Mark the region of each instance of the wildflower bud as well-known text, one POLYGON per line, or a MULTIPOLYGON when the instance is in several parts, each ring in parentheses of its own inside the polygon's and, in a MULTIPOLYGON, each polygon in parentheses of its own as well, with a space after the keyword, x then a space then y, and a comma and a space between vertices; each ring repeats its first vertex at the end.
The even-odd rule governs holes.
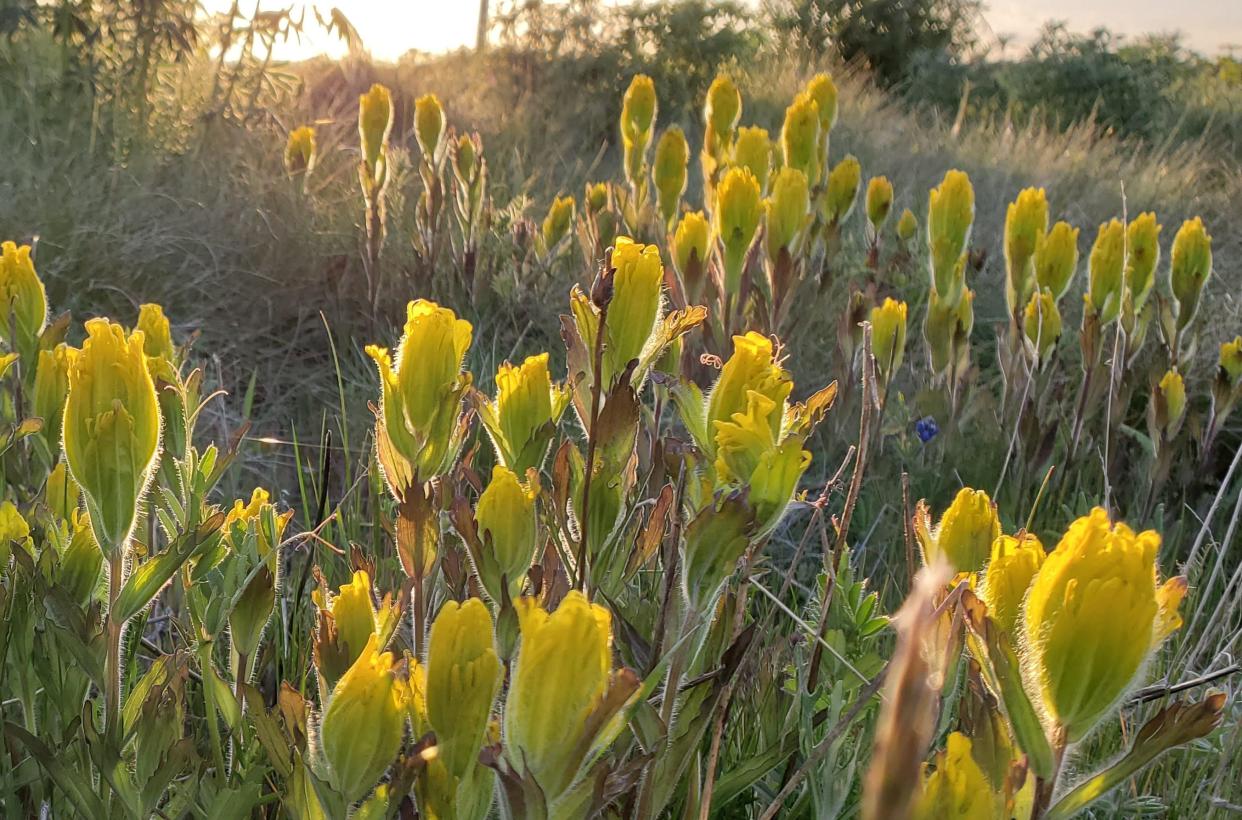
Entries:
POLYGON ((945 308, 956 308, 964 288, 964 259, 974 217, 974 192, 967 173, 951 169, 945 176, 941 184, 930 192, 927 222, 931 264, 932 288, 945 308))
POLYGON ((726 295, 734 295, 739 292, 747 256, 757 233, 761 214, 760 188, 757 180, 750 171, 740 168, 731 168, 716 189, 716 204, 713 211, 715 233, 723 248, 724 288, 726 295))
POLYGON ((64 408, 69 386, 69 371, 78 354, 78 350, 60 342, 54 349, 40 349, 31 399, 33 414, 43 420, 42 434, 53 453, 60 450, 64 408))
POLYGON ((570 591, 551 614, 530 597, 516 602, 521 634, 520 648, 513 669, 504 712, 505 751, 515 770, 525 772, 533 779, 550 807, 576 782, 587 751, 627 699, 608 695, 615 686, 637 689, 637 682, 627 670, 614 671, 612 665, 610 612, 604 607, 590 603, 580 591, 570 591))
POLYGON ((1170 285, 1178 305, 1177 320, 1178 331, 1185 328, 1194 317, 1201 291, 1212 271, 1211 237, 1207 234, 1201 218, 1197 217, 1184 223, 1174 238, 1171 255, 1170 285))
POLYGON ((913 813, 914 820, 934 820, 951 817, 970 818, 987 818, 1001 816, 1003 809, 1002 795, 991 785, 972 753, 972 740, 960 732, 954 732, 948 735, 946 749, 937 755, 934 767, 924 778, 922 789, 913 813))
POLYGON ((719 73, 714 79, 708 91, 704 111, 704 117, 709 139, 723 146, 728 146, 732 141, 732 133, 740 118, 742 107, 742 99, 739 91, 730 77, 719 73))
POLYGON ((1147 212, 1141 214, 1129 223, 1127 230, 1126 286, 1133 301, 1133 307, 1136 312, 1141 311, 1155 282, 1155 273, 1160 257, 1159 236, 1162 226, 1158 224, 1154 213, 1147 212))
POLYGON ((1000 629, 1013 636, 1027 590, 1046 557, 1046 553, 1040 541, 1034 535, 1023 532, 1017 536, 1003 535, 994 540, 982 583, 981 598, 987 606, 990 618, 1000 629))
POLYGON ((1235 387, 1242 383, 1242 336, 1238 336, 1234 340, 1220 344, 1218 363, 1218 368, 1224 375, 1231 387, 1235 387))
POLYGON ((828 178, 824 207, 825 215, 829 224, 841 225, 852 211, 860 185, 861 175, 861 167, 857 159, 852 155, 846 155, 831 171, 828 178))
POLYGON ((372 635, 359 657, 334 687, 321 721, 319 735, 324 756, 328 764, 332 783, 348 803, 357 801, 368 793, 392 763, 399 751, 405 724, 405 685, 394 673, 392 652, 379 652, 376 635, 372 635))
POLYGON ((286 170, 291 176, 304 175, 309 175, 314 167, 316 156, 316 132, 312 126, 302 126, 289 133, 284 154, 284 162, 286 170))
POLYGON ((1037 249, 1047 230, 1048 216, 1048 205, 1044 189, 1028 188, 1020 192, 1015 201, 1008 206, 1004 232, 1004 249, 1007 271, 1007 298, 1011 314, 1025 305, 1034 289, 1035 279, 1032 263, 1037 249))
POLYGON ((899 368, 903 360, 907 331, 907 303, 890 298, 886 298, 882 305, 873 308, 869 316, 872 327, 872 351, 883 382, 887 384, 899 368))
POLYGON ((34 268, 30 246, 18 246, 9 240, 0 244, 0 326, 0 339, 7 343, 26 360, 28 367, 47 319, 48 305, 44 287, 34 268))
POLYGON ((819 119, 819 128, 821 135, 826 136, 834 126, 838 111, 838 90, 829 73, 817 73, 808 83, 805 92, 816 102, 819 119))
POLYGON ((483 540, 484 561, 476 561, 476 570, 484 589, 492 600, 498 603, 503 600, 502 577, 506 580, 508 596, 514 599, 518 596, 538 545, 536 510, 535 505, 536 489, 523 486, 516 474, 502 466, 497 465, 493 469, 491 480, 479 498, 475 514, 480 535, 483 540))
POLYGON ((806 178, 801 171, 791 168, 782 168, 774 178, 771 196, 764 201, 766 232, 765 237, 768 260, 775 264, 782 250, 787 250, 791 255, 795 253, 795 249, 808 220, 810 205, 810 197, 806 178))
POLYGON ((1087 296, 1092 308, 1099 317, 1101 325, 1108 325, 1119 316, 1124 288, 1123 269, 1125 258, 1125 230, 1120 221, 1114 219, 1101 225, 1091 252, 1089 262, 1089 282, 1087 296))
POLYGON ((170 325, 162 307, 157 304, 142 304, 140 308, 136 329, 144 333, 144 352, 149 358, 166 360, 171 363, 175 358, 175 349, 172 341, 170 325))
POLYGON ((758 182, 761 191, 767 189, 772 160, 772 144, 767 130, 759 127, 742 127, 738 132, 733 154, 733 165, 751 170, 758 182))
POLYGON ((541 235, 546 253, 551 253, 568 233, 574 217, 575 207, 575 199, 571 196, 557 197, 553 201, 541 225, 541 235))
POLYGON ((620 123, 620 127, 625 153, 625 164, 627 177, 634 186, 642 179, 648 148, 650 146, 657 105, 654 84, 650 77, 641 74, 634 76, 624 96, 620 123))
POLYGON ((688 304, 697 304, 702 298, 709 250, 710 234, 710 225, 701 211, 686 212, 678 223, 673 235, 672 250, 673 260, 681 280, 688 304))
POLYGON ((81 489, 68 472, 65 462, 62 460, 57 462, 49 474, 46 484, 44 495, 48 508, 57 518, 67 521, 71 520, 79 507, 81 496, 81 489))
POLYGON ((147 367, 143 333, 137 330, 127 338, 120 326, 101 318, 86 321, 88 337, 69 368, 69 386, 64 419, 64 447, 70 470, 84 492, 94 534, 102 549, 110 558, 119 554, 128 540, 137 517, 138 504, 157 459, 161 418, 154 384, 147 367))
POLYGON ((426 94, 415 100, 415 135, 424 156, 429 162, 433 162, 438 155, 445 128, 445 116, 441 102, 435 94, 426 94))
POLYGON ((904 243, 909 243, 914 237, 918 229, 918 222, 911 210, 907 208, 903 210, 897 224, 897 234, 899 239, 904 243))
POLYGON ((1044 290, 1032 294, 1023 314, 1023 327, 1027 338, 1039 362, 1045 362, 1055 346, 1062 331, 1062 321, 1055 299, 1050 291, 1044 290))
POLYGON ((449 600, 439 612, 430 630, 426 671, 426 707, 428 720, 436 733, 438 756, 453 777, 463 779, 477 762, 491 715, 492 705, 499 690, 502 677, 501 665, 494 647, 494 632, 491 617, 485 604, 476 597, 461 603, 449 600))
POLYGON ((364 160, 373 175, 386 148, 393 121, 393 110, 390 92, 384 85, 374 84, 369 91, 360 97, 359 130, 364 160))
POLYGON ((452 152, 452 161, 455 175, 464 182, 468 182, 474 178, 477 160, 480 153, 476 144, 477 134, 474 139, 469 135, 463 134, 457 139, 452 152))
POLYGON ((329 597, 324 590, 315 590, 312 594, 315 604, 324 612, 330 614, 335 628, 335 669, 320 669, 330 683, 340 677, 361 655, 372 636, 377 631, 376 612, 372 597, 371 579, 366 571, 358 570, 353 573, 351 580, 340 587, 338 593, 329 597))
POLYGON ((407 320, 394 363, 387 349, 370 344, 365 351, 377 363, 382 387, 382 400, 376 434, 384 440, 385 450, 395 458, 385 466, 385 477, 394 495, 400 498, 415 476, 423 482, 444 473, 449 467, 461 441, 461 399, 471 380, 470 374, 461 370, 472 336, 472 326, 449 309, 421 299, 407 304, 407 320))
POLYGON ((973 325, 973 305, 974 291, 965 288, 956 306, 947 305, 939 298, 934 290, 930 291, 924 333, 928 345, 933 372, 942 376, 960 362, 969 350, 969 340, 973 325))
POLYGON ((663 297, 664 271, 658 248, 653 245, 642 245, 626 237, 618 237, 611 255, 612 273, 611 280, 613 291, 605 334, 605 346, 603 356, 603 384, 609 389, 625 370, 630 361, 640 357, 660 320, 663 297))
POLYGON ((1028 689, 1037 694, 1050 721, 1062 731, 1070 744, 1085 736, 1124 693, 1152 650, 1182 624, 1177 610, 1186 587, 1184 578, 1175 578, 1158 587, 1156 579, 1156 560, 1161 538, 1154 530, 1136 534, 1123 523, 1112 524, 1105 510, 1098 508, 1074 522, 1042 565, 1026 597, 1023 618, 1027 662, 1023 667, 1028 689))
POLYGON ((800 93, 786 110, 781 136, 784 165, 802 171, 812 186, 819 183, 821 171, 821 158, 819 154, 819 118, 818 107, 814 99, 806 93, 800 93))
POLYGON ((548 365, 548 353, 528 357, 519 367, 505 361, 496 374, 497 395, 493 401, 483 403, 479 409, 481 419, 495 447, 499 462, 520 476, 525 476, 529 469, 540 470, 555 431, 555 427, 568 403, 569 390, 552 382, 548 365))
POLYGON ((1077 267, 1079 253, 1078 244, 1079 229, 1074 228, 1064 221, 1058 221, 1038 244, 1034 260, 1036 285, 1041 290, 1049 290, 1058 301, 1067 291, 1077 267))
POLYGON ((657 193, 659 211, 665 225, 670 225, 676 216, 680 200, 685 191, 687 178, 688 146, 684 133, 678 126, 672 126, 663 133, 657 145, 652 173, 657 193))
POLYGON ((884 176, 870 178, 867 189, 865 203, 867 214, 867 218, 877 235, 890 214, 894 195, 892 183, 884 176))
POLYGON ((921 546, 925 563, 930 565, 941 555, 957 572, 973 572, 982 568, 990 556, 993 542, 1002 534, 995 506, 986 492, 963 487, 943 514, 934 530, 930 526, 930 510, 921 502, 915 514, 915 531, 921 546))
POLYGON ((608 184, 605 182, 587 183, 584 200, 589 213, 595 214, 607 207, 609 195, 608 184))
POLYGON ((1166 441, 1172 441, 1179 431, 1186 412, 1186 392, 1184 380, 1177 368, 1173 367, 1164 374, 1153 390, 1149 406, 1149 422, 1153 438, 1160 438, 1166 441))

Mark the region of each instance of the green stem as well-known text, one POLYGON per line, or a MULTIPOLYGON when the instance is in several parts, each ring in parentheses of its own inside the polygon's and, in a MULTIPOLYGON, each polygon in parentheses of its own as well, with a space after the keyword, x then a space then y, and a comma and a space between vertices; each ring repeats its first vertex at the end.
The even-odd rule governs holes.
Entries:
POLYGON ((106 622, 107 644, 105 664, 105 734, 118 740, 120 735, 121 639, 123 624, 114 618, 115 604, 119 596, 123 582, 124 562, 124 550, 114 550, 109 559, 109 606, 106 622))

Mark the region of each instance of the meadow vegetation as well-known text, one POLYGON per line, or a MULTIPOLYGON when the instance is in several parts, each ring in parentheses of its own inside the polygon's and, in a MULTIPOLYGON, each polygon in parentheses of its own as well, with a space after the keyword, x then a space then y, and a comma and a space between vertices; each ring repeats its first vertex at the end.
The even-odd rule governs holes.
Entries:
POLYGON ((1236 62, 1193 57, 1166 42, 1124 47, 1051 29, 1023 59, 969 60, 968 4, 924 3, 920 46, 896 53, 816 12, 849 4, 776 2, 759 17, 728 3, 522 5, 499 10, 489 50, 373 64, 340 14, 197 17, 194 3, 19 5, 0 19, 0 203, 4 493, 0 505, 0 670, 5 746, 0 804, 7 815, 163 816, 432 817, 1214 817, 1242 804, 1235 679, 1242 626, 1242 414, 1242 236, 1235 230, 1242 173, 1232 101, 1242 97, 1236 62), (278 65, 271 48, 308 25, 328 25, 351 42, 348 59, 278 65))

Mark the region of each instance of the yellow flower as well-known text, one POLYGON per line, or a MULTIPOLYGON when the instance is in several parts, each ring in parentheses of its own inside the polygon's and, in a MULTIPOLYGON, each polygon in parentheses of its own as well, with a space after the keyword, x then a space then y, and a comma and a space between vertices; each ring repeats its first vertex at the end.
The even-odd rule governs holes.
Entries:
POLYGON ((1101 225, 1089 257, 1089 283, 1087 296, 1089 304, 1099 316, 1103 326, 1111 323, 1119 314, 1124 292, 1125 228, 1119 220, 1114 219, 1101 225))
POLYGON ((995 820, 1001 810, 997 793, 974 758, 971 740, 959 731, 948 735, 946 749, 936 756, 934 771, 924 776, 922 792, 916 804, 913 816, 918 820, 943 820, 950 817, 956 820, 995 820))
POLYGON ((508 692, 504 718, 504 748, 518 770, 526 769, 538 784, 549 806, 568 790, 577 778, 586 744, 591 738, 589 726, 602 726, 596 715, 613 680, 610 613, 604 607, 592 604, 577 590, 569 592, 554 612, 550 614, 529 597, 517 601, 521 641, 508 692))
POLYGON ((924 327, 924 335, 928 345, 933 371, 938 375, 943 375, 964 356, 969 349, 969 340, 973 325, 973 305, 974 291, 965 288, 956 306, 944 303, 933 288, 929 293, 927 316, 924 327))
POLYGON ((358 659, 377 630, 376 612, 372 597, 372 587, 368 572, 357 569, 349 582, 341 586, 337 594, 324 601, 322 593, 317 589, 312 595, 318 607, 331 614, 336 631, 336 647, 341 654, 341 670, 348 669, 358 659))
POLYGON ((404 732, 406 706, 405 685, 393 672, 393 654, 378 650, 377 637, 373 635, 366 644, 360 656, 336 684, 324 712, 319 733, 322 748, 334 787, 351 803, 365 796, 393 762, 399 750, 404 732))
POLYGON ((841 224, 848 218, 854 206, 861 179, 861 167, 857 159, 852 155, 846 155, 831 171, 828 178, 824 208, 827 221, 832 224, 841 224))
POLYGON ((1011 313, 1025 305, 1034 286, 1032 263, 1037 249, 1047 230, 1048 218, 1048 205, 1044 189, 1028 188, 1020 192, 1016 200, 1008 206, 1004 231, 1004 251, 1007 269, 1007 296, 1011 313))
POLYGON ((143 350, 144 334, 137 330, 127 338, 120 326, 100 318, 86 321, 87 339, 69 367, 69 388, 64 417, 64 447, 70 470, 84 492, 94 534, 105 554, 113 556, 120 552, 129 538, 137 517, 138 503, 157 460, 161 418, 155 390, 143 350))
POLYGON ((884 175, 870 178, 867 189, 865 202, 868 219, 874 229, 878 232, 889 216, 893 202, 894 193, 892 184, 884 175))
POLYGON ((1073 523, 1040 569, 1028 593, 1024 611, 1025 661, 1024 674, 1031 692, 1039 697, 1049 722, 1064 730, 1068 743, 1082 739, 1124 693, 1154 647, 1181 624, 1176 609, 1184 592, 1183 579, 1173 579, 1161 587, 1157 585, 1156 560, 1161 538, 1154 530, 1136 534, 1123 523, 1112 524, 1105 510, 1098 508, 1073 523))
POLYGON ((1079 257, 1078 246, 1079 229, 1074 228, 1064 221, 1058 221, 1038 244, 1034 260, 1036 285, 1040 289, 1050 290, 1055 299, 1060 299, 1068 289, 1076 269, 1079 257))
POLYGON ((929 565, 942 555, 957 572, 973 572, 982 568, 991 554, 992 544, 1002 533, 995 506, 985 491, 962 487, 950 506, 943 514, 934 530, 930 529, 930 516, 926 505, 920 504, 916 513, 915 530, 922 549, 925 563, 929 565))
POLYGON ((553 201, 541 225, 541 229, 545 252, 551 252, 567 234, 574 218, 575 206, 575 200, 573 196, 558 196, 553 201))
POLYGON ((42 432, 52 452, 59 452, 64 409, 69 387, 69 372, 78 354, 78 350, 60 342, 54 349, 40 349, 31 401, 33 415, 43 419, 42 432))
MULTIPOLYGON (((775 405, 783 405, 792 391, 793 381, 791 374, 783 368, 776 358, 774 345, 770 339, 752 330, 746 334, 733 337, 733 353, 723 366, 719 376, 708 397, 706 421, 709 440, 697 442, 714 458, 714 442, 716 425, 728 422, 737 414, 746 412, 750 404, 749 393, 756 392, 770 400, 775 405)), ((772 436, 779 436, 781 417, 775 416, 771 420, 774 425, 772 436)))
POLYGON ((799 94, 786 110, 781 136, 784 165, 802 171, 812 185, 819 183, 821 171, 821 160, 819 148, 819 115, 817 103, 809 94, 804 92, 799 94))
POLYGON ((869 316, 872 327, 872 352, 883 381, 887 383, 899 368, 903 360, 907 333, 907 303, 890 298, 886 298, 882 305, 872 308, 869 316))
POLYGON ((374 84, 367 93, 360 96, 359 105, 359 132, 364 161, 374 174, 387 147, 389 135, 392 127, 393 109, 390 92, 384 85, 374 84))
POLYGON ((445 127, 445 117, 442 104, 435 94, 427 94, 418 98, 415 102, 415 135, 424 156, 429 161, 433 161, 438 152, 445 127))
POLYGON ((838 111, 838 90, 830 75, 826 73, 818 73, 808 83, 805 90, 808 95, 816 102, 819 119, 819 127, 821 135, 827 135, 834 126, 838 111))
POLYGON ((736 295, 740 288, 747 255, 754 240, 759 226, 761 211, 760 186, 754 175, 747 169, 734 167, 727 172, 716 190, 716 203, 713 214, 715 232, 723 248, 724 282, 726 295, 736 295))
POLYGON ((609 194, 608 183, 605 182, 587 183, 584 200, 588 210, 592 214, 597 213, 605 208, 608 204, 609 194))
POLYGON ((1023 319, 1024 331, 1039 361, 1046 361, 1062 332, 1062 321, 1055 299, 1050 291, 1044 290, 1038 293, 1033 293, 1025 308, 1023 319))
POLYGON ((638 244, 627 237, 619 237, 613 247, 611 262, 613 269, 613 295, 609 305, 603 357, 603 384, 608 390, 623 372, 630 361, 641 357, 662 315, 664 271, 657 246, 638 244))
POLYGON ((684 133, 680 127, 672 126, 663 133, 657 144, 652 174, 657 193, 659 212, 666 226, 677 216, 678 205, 686 187, 689 149, 684 133))
POLYGON ((714 464, 717 486, 744 486, 748 488, 748 502, 754 510, 758 534, 765 534, 775 527, 792 498, 801 477, 810 463, 811 453, 802 449, 803 436, 794 435, 781 440, 780 436, 785 407, 754 389, 747 393, 745 410, 733 414, 729 420, 714 421, 716 459, 714 464))
POLYGON ((692 262, 701 266, 706 263, 710 238, 710 226, 702 211, 691 211, 684 214, 678 223, 674 233, 672 255, 678 271, 685 278, 692 262))
POLYGON ((1127 233, 1126 285, 1133 301, 1135 311, 1142 309, 1155 281, 1155 273, 1160 257, 1159 236, 1162 226, 1158 224, 1154 213, 1147 212, 1141 214, 1128 224, 1127 233))
POLYGON ((136 329, 144 333, 144 351, 149 358, 162 359, 172 362, 175 357, 175 350, 172 340, 169 322, 164 313, 162 306, 155 304, 142 304, 140 308, 136 329))
POLYGON ((1156 388, 1157 397, 1153 404, 1154 411, 1153 420, 1158 431, 1167 440, 1172 440, 1180 429, 1186 410, 1186 390, 1183 378, 1176 367, 1171 367, 1161 378, 1156 388))
POLYGON ((792 168, 782 168, 774 178, 771 196, 764 201, 766 224, 765 240, 768 259, 775 264, 782 250, 788 250, 791 256, 797 252, 798 243, 809 217, 810 199, 807 181, 802 172, 792 168))
POLYGON ((1178 304, 1177 326, 1179 330, 1187 326, 1195 314, 1200 294, 1212 271, 1211 237, 1207 233, 1200 217, 1185 221, 1174 238, 1171 255, 1170 285, 1178 304))
POLYGON ((941 184, 930 192, 927 222, 931 264, 932 286, 942 304, 947 308, 956 308, 964 289, 964 260, 974 218, 974 191, 967 174, 958 170, 949 170, 941 184))
POLYGON ((708 91, 704 111, 704 117, 709 137, 727 146, 731 141, 732 132, 740 118, 742 107, 741 95, 731 78, 723 74, 718 74, 714 79, 708 91))
POLYGON ((481 154, 481 140, 477 134, 473 136, 463 134, 458 137, 452 152, 452 160, 456 175, 463 181, 471 181, 475 179, 476 163, 481 154))
POLYGON ((760 127, 744 127, 739 129, 734 147, 733 162, 735 166, 746 168, 752 172, 759 184, 761 191, 766 189, 772 161, 772 144, 767 130, 760 127))
POLYGON ((911 210, 907 208, 903 210, 897 224, 897 232, 899 239, 903 242, 908 242, 912 240, 917 232, 918 228, 918 222, 911 210))
POLYGON ((1046 554, 1041 542, 1033 534, 1021 533, 1017 536, 1002 535, 993 542, 990 557, 983 578, 981 596, 988 609, 988 613, 994 623, 1012 637, 1028 587, 1045 560, 1046 554))
POLYGON ((1242 336, 1237 336, 1234 340, 1220 344, 1218 366, 1225 375, 1230 385, 1235 386, 1242 381, 1242 336))
POLYGON ((625 153, 625 165, 627 177, 635 187, 642 178, 648 148, 650 144, 656 115, 657 101, 654 84, 650 77, 640 74, 634 76, 624 96, 620 122, 620 127, 625 153))
POLYGON ((287 172, 292 175, 309 174, 313 169, 316 157, 316 132, 312 126, 302 126, 290 132, 287 141, 284 154, 284 162, 287 172))
POLYGON ((79 507, 81 495, 81 489, 69 474, 64 461, 57 462, 47 478, 44 496, 49 509, 60 519, 70 521, 79 507))
POLYGON ((0 338, 26 357, 33 351, 47 320, 48 305, 45 289, 34 268, 30 246, 18 246, 9 240, 0 244, 0 312, 3 316, 0 326, 0 338))
POLYGON ((437 736, 438 756, 453 777, 464 778, 477 762, 502 676, 501 664, 494 647, 494 635, 491 617, 485 604, 476 597, 462 603, 447 601, 430 629, 426 670, 426 707, 428 719, 437 736))
POLYGON ((409 303, 403 338, 398 346, 394 363, 386 349, 371 345, 365 351, 377 363, 382 387, 382 406, 377 427, 394 453, 404 464, 388 465, 388 470, 401 469, 403 474, 385 476, 395 495, 401 496, 415 476, 424 482, 448 470, 460 442, 461 398, 470 381, 470 374, 461 371, 472 337, 472 326, 449 309, 421 299, 409 303))
POLYGON ((497 395, 493 401, 483 403, 480 409, 480 418, 495 447, 499 462, 520 476, 525 476, 529 469, 540 470, 555 432, 555 427, 568 403, 569 391, 562 386, 553 384, 548 367, 548 353, 528 357, 519 367, 505 361, 496 374, 497 395))
POLYGON ((475 513, 480 536, 484 541, 484 560, 475 562, 481 584, 490 598, 499 603, 502 599, 502 577, 507 585, 508 593, 511 598, 518 595, 535 554, 538 543, 535 501, 537 489, 524 487, 517 474, 497 464, 493 469, 491 480, 479 498, 475 513))

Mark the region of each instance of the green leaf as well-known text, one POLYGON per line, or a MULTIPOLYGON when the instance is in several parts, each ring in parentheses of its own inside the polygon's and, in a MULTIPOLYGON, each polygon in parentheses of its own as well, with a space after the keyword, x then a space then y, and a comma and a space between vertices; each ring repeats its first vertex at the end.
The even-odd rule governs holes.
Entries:
POLYGON ((962 604, 968 626, 983 648, 992 676, 1018 745, 1027 756, 1032 770, 1039 777, 1047 778, 1052 774, 1054 767, 1053 753, 1038 715, 1030 701, 1022 684, 1019 661, 1005 633, 997 627, 987 615, 985 604, 967 589, 962 596, 962 604))
POLYGON ((1141 770, 1166 751, 1206 735, 1218 726, 1222 718, 1222 711, 1227 698, 1224 692, 1212 692, 1202 701, 1195 703, 1175 703, 1160 711, 1141 728, 1130 750, 1113 765, 1082 782, 1051 807, 1044 820, 1067 820, 1141 770))
POLYGON ((59 789, 65 793, 80 813, 85 817, 106 820, 107 812, 83 774, 62 764, 57 755, 39 739, 15 724, 5 723, 4 730, 9 739, 19 741, 39 763, 59 789))
POLYGON ((184 534, 172 543, 164 552, 137 568, 126 581, 115 603, 113 614, 122 623, 126 622, 149 604, 173 575, 224 522, 224 512, 218 511, 192 531, 184 534))

